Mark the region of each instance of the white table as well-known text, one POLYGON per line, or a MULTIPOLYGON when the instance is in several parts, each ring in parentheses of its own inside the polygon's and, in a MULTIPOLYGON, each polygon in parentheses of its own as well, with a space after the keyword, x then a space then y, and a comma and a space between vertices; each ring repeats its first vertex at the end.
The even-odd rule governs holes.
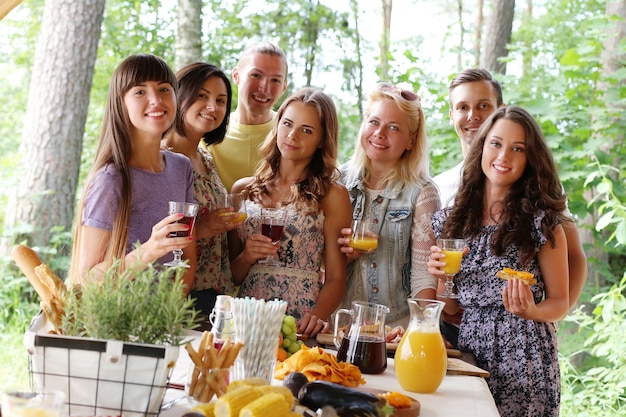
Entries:
MULTIPOLYGON (((481 377, 469 376, 458 376, 446 375, 442 383, 434 394, 419 394, 403 390, 395 377, 393 359, 388 359, 388 367, 384 373, 376 375, 363 374, 366 384, 362 387, 401 392, 419 401, 421 405, 420 417, 450 416, 459 417, 500 417, 485 380, 481 377)), ((181 354, 173 372, 171 382, 184 385, 187 371, 191 362, 185 349, 181 349, 181 354)), ((185 398, 169 410, 161 412, 160 417, 180 417, 192 407, 185 398)), ((180 390, 168 389, 165 396, 164 403, 173 399, 184 396, 184 392, 180 390)), ((275 379, 274 384, 281 384, 283 382, 275 379)))

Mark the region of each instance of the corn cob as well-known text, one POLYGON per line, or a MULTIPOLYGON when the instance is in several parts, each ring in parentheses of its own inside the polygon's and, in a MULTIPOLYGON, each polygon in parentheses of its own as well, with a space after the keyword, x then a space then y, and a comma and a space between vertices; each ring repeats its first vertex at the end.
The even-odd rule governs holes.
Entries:
POLYGON ((215 417, 215 402, 212 402, 208 403, 201 403, 197 405, 190 410, 193 412, 198 412, 202 413, 205 417, 215 417))
POLYGON ((258 377, 250 377, 239 380, 231 381, 227 388, 227 392, 233 391, 241 386, 250 386, 269 385, 269 381, 267 379, 258 377))
POLYGON ((243 385, 236 389, 226 393, 217 399, 215 406, 215 417, 238 417, 241 409, 248 404, 260 397, 260 393, 249 386, 243 385))
POLYGON ((294 397, 291 391, 287 388, 283 386, 271 385, 265 385, 259 386, 254 387, 262 396, 271 393, 277 393, 283 396, 284 401, 289 405, 289 409, 293 408, 294 397))
POLYGON ((290 405, 286 402, 281 394, 277 393, 269 393, 259 398, 242 408, 239 417, 279 417, 286 416, 290 411, 290 405))

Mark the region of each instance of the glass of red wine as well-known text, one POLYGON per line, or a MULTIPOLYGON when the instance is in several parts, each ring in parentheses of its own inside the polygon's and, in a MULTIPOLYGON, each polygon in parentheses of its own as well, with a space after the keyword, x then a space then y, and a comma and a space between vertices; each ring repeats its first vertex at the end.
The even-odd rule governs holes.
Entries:
MULTIPOLYGON (((281 208, 261 208, 261 231, 263 235, 271 238, 273 245, 276 245, 281 239, 285 222, 286 214, 286 210, 281 208)), ((265 259, 260 260, 259 263, 272 266, 277 266, 281 264, 278 259, 272 255, 268 255, 265 259)))
MULTIPOLYGON (((169 214, 183 213, 183 217, 176 223, 183 223, 190 226, 188 230, 171 232, 169 237, 188 237, 192 231, 198 209, 198 204, 192 203, 169 201, 169 214)), ((173 260, 164 264, 165 266, 176 267, 181 266, 186 268, 190 267, 182 259, 182 249, 173 249, 174 258, 173 260)))

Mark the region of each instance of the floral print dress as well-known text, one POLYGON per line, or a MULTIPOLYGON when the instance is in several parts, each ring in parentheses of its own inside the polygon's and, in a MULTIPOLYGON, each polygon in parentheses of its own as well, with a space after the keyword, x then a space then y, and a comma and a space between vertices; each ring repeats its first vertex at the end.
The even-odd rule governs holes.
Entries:
MULTIPOLYGON (((277 298, 288 302, 286 314, 291 315, 298 319, 315 306, 322 284, 320 280, 320 268, 322 263, 324 250, 324 215, 321 211, 317 213, 306 213, 287 207, 287 216, 277 256, 281 265, 277 266, 272 266, 256 263, 252 265, 240 288, 238 296, 242 297, 249 296, 258 299, 271 300, 277 298)), ((261 207, 248 199, 247 204, 248 217, 243 226, 237 230, 243 243, 252 235, 261 233, 261 207)))
MULTIPOLYGON (((461 269, 454 279, 459 296, 459 303, 464 309, 458 341, 460 350, 474 353, 478 366, 491 372, 487 381, 500 414, 507 417, 546 417, 559 415, 560 391, 561 387, 555 329, 554 324, 523 319, 505 310, 502 300, 502 291, 507 282, 495 276, 497 271, 505 267, 521 270, 519 248, 510 246, 501 258, 493 254, 489 243, 498 226, 484 226, 480 235, 467 242, 470 249, 469 253, 463 257, 461 269)), ((531 287, 536 303, 542 302, 545 290, 536 256, 528 267, 523 268, 535 275, 538 283, 531 287)), ((540 228, 543 212, 535 216, 532 233, 534 237, 537 253, 547 241, 540 228)), ((433 227, 436 237, 440 236, 449 209, 443 209, 433 214, 433 227)))
MULTIPOLYGON (((228 248, 227 234, 223 233, 212 237, 197 240, 197 266, 196 275, 191 291, 199 291, 212 288, 219 293, 232 295, 235 291, 235 287, 231 272, 228 248)), ((208 174, 202 174, 194 171, 194 190, 196 199, 199 205, 199 211, 197 217, 201 218, 217 208, 216 202, 219 195, 223 195, 228 193, 218 174, 211 153, 199 147, 198 151, 201 155, 208 174)))

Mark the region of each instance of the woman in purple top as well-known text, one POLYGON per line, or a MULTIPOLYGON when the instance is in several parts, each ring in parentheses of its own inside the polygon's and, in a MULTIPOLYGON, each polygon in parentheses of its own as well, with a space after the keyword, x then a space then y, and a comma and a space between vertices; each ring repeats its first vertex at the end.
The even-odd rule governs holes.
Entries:
POLYGON ((122 260, 121 269, 145 265, 153 261, 166 262, 172 258, 172 249, 184 249, 183 257, 190 265, 183 278, 188 291, 194 278, 196 261, 195 245, 191 245, 194 236, 169 238, 171 232, 186 230, 189 226, 175 222, 183 215, 168 215, 168 201, 180 201, 195 202, 193 188, 193 171, 187 157, 160 149, 160 140, 173 124, 177 109, 176 96, 177 83, 174 73, 162 59, 150 54, 132 55, 123 61, 114 72, 110 86, 101 135, 94 164, 87 179, 77 211, 73 251, 69 277, 71 282, 76 283, 102 278, 103 273, 117 259, 122 260))

